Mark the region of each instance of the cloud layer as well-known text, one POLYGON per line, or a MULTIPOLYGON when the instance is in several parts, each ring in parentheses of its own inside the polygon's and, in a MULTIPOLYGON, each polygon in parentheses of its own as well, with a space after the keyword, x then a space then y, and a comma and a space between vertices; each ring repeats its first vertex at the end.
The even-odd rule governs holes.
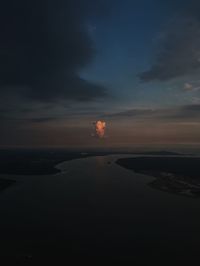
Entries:
POLYGON ((101 12, 102 14, 102 1, 82 0, 33 0, 28 1, 24 0, 8 0, 0 3, 0 21, 1 25, 0 32, 1 37, 0 42, 0 85, 1 93, 6 93, 8 88, 10 94, 19 94, 31 100, 46 102, 64 99, 83 101, 88 101, 106 95, 106 88, 88 81, 80 77, 79 72, 90 63, 96 53, 87 30, 87 23, 101 12))
POLYGON ((111 114, 106 116, 107 118, 119 120, 120 119, 129 120, 131 123, 131 120, 138 121, 146 122, 147 123, 150 121, 159 121, 164 123, 167 122, 182 122, 198 122, 199 124, 200 114, 200 104, 191 104, 189 105, 184 105, 175 107, 167 108, 147 109, 149 108, 143 109, 132 109, 122 112, 111 114))
POLYGON ((141 80, 146 82, 155 80, 160 81, 166 81, 175 78, 196 74, 197 71, 200 71, 200 17, 199 13, 200 9, 200 4, 196 1, 190 1, 189 5, 185 11, 180 14, 174 19, 170 22, 166 30, 161 34, 160 47, 155 59, 155 61, 152 65, 150 69, 144 72, 139 75, 141 80))

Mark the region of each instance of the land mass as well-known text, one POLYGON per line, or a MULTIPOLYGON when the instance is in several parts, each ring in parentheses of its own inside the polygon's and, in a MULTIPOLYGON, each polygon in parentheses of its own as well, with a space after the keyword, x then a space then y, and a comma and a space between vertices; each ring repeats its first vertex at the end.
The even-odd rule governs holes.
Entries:
MULTIPOLYGON (((95 156, 96 153, 77 152, 62 150, 20 150, 0 150, 0 174, 21 175, 42 175, 55 174, 60 172, 60 170, 54 167, 58 164, 64 161, 67 161, 75 159, 84 158, 91 156, 95 156)), ((98 155, 103 154, 104 153, 98 153, 98 155)))
POLYGON ((55 174, 60 172, 60 170, 54 167, 58 164, 64 161, 67 161, 75 159, 84 158, 92 156, 101 156, 113 154, 120 154, 124 153, 129 154, 136 154, 141 155, 139 154, 156 155, 178 155, 177 153, 165 151, 155 151, 143 153, 137 152, 132 152, 110 151, 103 150, 103 151, 90 150, 78 151, 69 150, 61 149, 36 149, 38 150, 30 149, 13 149, 7 150, 3 149, 5 150, 0 150, 0 174, 23 175, 42 175, 55 174))
POLYGON ((118 159, 116 163, 121 166, 134 171, 134 172, 142 174, 151 176, 156 178, 153 182, 149 183, 151 187, 162 190, 168 192, 191 197, 200 197, 200 158, 196 157, 161 157, 155 156, 153 157, 144 157, 126 158, 118 159))

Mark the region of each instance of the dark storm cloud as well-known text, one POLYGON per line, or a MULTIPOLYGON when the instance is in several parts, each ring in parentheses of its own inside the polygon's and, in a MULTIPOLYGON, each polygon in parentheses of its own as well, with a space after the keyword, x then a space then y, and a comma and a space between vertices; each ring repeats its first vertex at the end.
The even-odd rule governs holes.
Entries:
POLYGON ((96 98, 105 96, 106 92, 105 88, 85 80, 79 76, 79 71, 89 64, 95 55, 95 51, 87 29, 87 24, 98 15, 103 15, 103 9, 102 1, 82 0, 28 0, 7 0, 0 3, 0 21, 1 25, 0 30, 0 87, 1 93, 5 92, 8 87, 13 89, 9 93, 21 94, 33 100, 44 101, 53 101, 59 99, 69 99, 81 101, 89 101, 96 98))
POLYGON ((160 42, 160 48, 155 60, 155 62, 150 69, 144 72, 139 75, 141 80, 146 82, 155 80, 162 81, 166 81, 171 79, 189 75, 194 74, 200 70, 200 4, 196 1, 191 1, 187 9, 179 13, 176 18, 169 23, 168 28, 162 35, 160 42))

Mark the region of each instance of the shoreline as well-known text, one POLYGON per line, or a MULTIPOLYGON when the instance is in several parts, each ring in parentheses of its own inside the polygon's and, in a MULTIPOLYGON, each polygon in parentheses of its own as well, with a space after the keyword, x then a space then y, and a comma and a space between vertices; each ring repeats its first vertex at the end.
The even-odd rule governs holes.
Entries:
POLYGON ((141 157, 139 158, 135 157, 130 158, 125 158, 119 159, 115 162, 120 166, 139 174, 153 177, 156 179, 151 182, 147 184, 155 189, 179 195, 195 198, 200 198, 200 171, 199 166, 200 162, 200 158, 188 157, 141 157))
POLYGON ((4 174, 11 175, 51 175, 61 173, 60 169, 55 167, 65 161, 70 161, 76 159, 86 158, 90 157, 112 155, 120 155, 135 156, 133 155, 140 156, 144 155, 151 156, 184 156, 184 155, 172 152, 166 151, 160 151, 142 152, 144 153, 137 152, 133 153, 109 152, 110 151, 102 152, 98 151, 94 152, 83 152, 55 151, 51 150, 47 151, 13 151, 15 152, 7 151, 0 151, 0 175, 4 174))

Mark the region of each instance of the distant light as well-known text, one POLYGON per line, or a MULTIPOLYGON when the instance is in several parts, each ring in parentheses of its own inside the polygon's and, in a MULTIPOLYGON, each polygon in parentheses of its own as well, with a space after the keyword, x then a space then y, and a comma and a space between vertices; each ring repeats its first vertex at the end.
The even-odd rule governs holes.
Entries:
POLYGON ((102 138, 105 136, 106 122, 104 121, 98 120, 100 121, 95 122, 95 132, 97 137, 102 138))

